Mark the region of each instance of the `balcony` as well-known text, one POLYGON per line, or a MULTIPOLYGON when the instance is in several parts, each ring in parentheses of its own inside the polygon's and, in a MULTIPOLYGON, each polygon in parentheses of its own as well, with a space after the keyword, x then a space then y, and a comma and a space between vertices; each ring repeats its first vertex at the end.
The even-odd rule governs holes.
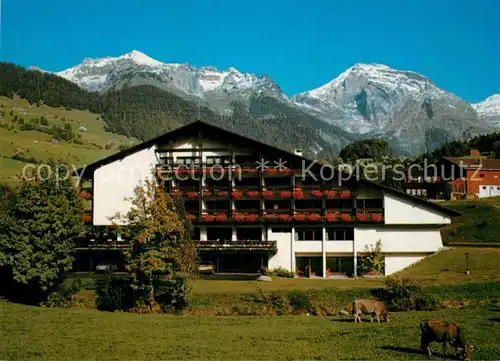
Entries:
POLYGON ((124 240, 120 240, 109 238, 110 239, 100 238, 90 238, 86 239, 82 239, 76 242, 75 250, 125 250, 131 248, 130 243, 124 240))
POLYGON ((277 252, 277 242, 275 241, 242 240, 232 241, 227 240, 223 241, 210 240, 208 241, 197 241, 197 249, 200 251, 220 251, 243 252, 255 252, 255 251, 275 253, 277 252))

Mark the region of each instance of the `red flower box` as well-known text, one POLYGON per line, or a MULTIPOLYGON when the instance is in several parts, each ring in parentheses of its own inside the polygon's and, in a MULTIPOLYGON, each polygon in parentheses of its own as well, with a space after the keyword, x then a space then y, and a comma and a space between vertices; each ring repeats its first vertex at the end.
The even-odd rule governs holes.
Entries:
POLYGON ((284 199, 289 198, 291 198, 292 194, 292 192, 290 191, 281 191, 280 193, 280 197, 284 199))
POLYGON ((281 221, 289 221, 291 217, 289 214, 282 214, 278 216, 281 221))
POLYGON ((227 197, 229 193, 226 191, 219 191, 218 193, 217 191, 217 196, 220 197, 227 197))
POLYGON ((338 218, 339 214, 337 213, 327 213, 325 216, 325 221, 328 222, 335 222, 338 218))
POLYGON ((225 222, 227 220, 227 216, 224 214, 218 214, 215 216, 215 220, 218 222, 225 222))
POLYGON ((307 215, 307 219, 310 221, 317 222, 315 221, 320 221, 322 218, 320 214, 312 213, 307 215))
POLYGON ((274 175, 278 173, 278 170, 277 170, 273 168, 268 168, 264 170, 265 173, 269 175, 274 175))
POLYGON ((90 215, 82 215, 81 219, 82 219, 83 222, 90 222, 92 220, 92 216, 90 215))
POLYGON ((274 193, 273 191, 269 190, 264 190, 266 191, 262 191, 262 196, 265 198, 269 198, 273 197, 274 193))
POLYGON ((350 192, 348 191, 343 191, 341 192, 340 193, 340 198, 345 199, 350 197, 350 192))
POLYGON ((312 213, 307 215, 307 219, 312 222, 316 222, 321 221, 321 215, 320 215, 316 213, 312 213))
POLYGON ((340 215, 340 218, 342 222, 352 222, 352 216, 349 214, 348 214, 345 213, 340 215))
POLYGON ((278 220, 280 216, 275 214, 267 214, 263 216, 264 219, 271 220, 278 220))
POLYGON ((331 190, 327 190, 329 191, 325 191, 324 194, 327 199, 334 199, 336 197, 337 193, 338 192, 331 190))
POLYGON ((249 191, 246 193, 248 197, 253 198, 259 197, 260 194, 259 191, 249 191))
POLYGON ((258 215, 255 214, 251 214, 246 216, 246 221, 249 222, 254 222, 258 220, 258 215))
POLYGON ((194 198, 198 197, 198 193, 196 192, 187 192, 188 199, 189 198, 194 198))
POLYGON ((306 220, 306 215, 304 214, 297 214, 293 216, 293 219, 297 221, 302 221, 306 220))
POLYGON ((232 198, 234 199, 238 199, 242 198, 243 194, 242 192, 238 191, 233 191, 231 194, 232 198))
POLYGON ((193 173, 192 171, 194 170, 190 169, 184 168, 179 168, 174 171, 175 174, 180 175, 184 175, 191 174, 193 173))
POLYGON ((285 168, 281 170, 280 173, 285 174, 290 174, 290 169, 286 168, 285 168))
POLYGON ((242 222, 246 221, 247 217, 243 214, 239 213, 235 213, 233 216, 233 220, 236 222, 242 222))
POLYGON ((381 222, 382 220, 382 215, 377 213, 375 213, 371 215, 371 220, 374 222, 381 222))
POLYGON ((185 214, 185 219, 192 221, 193 220, 197 217, 196 216, 192 214, 185 214))
POLYGON ((212 196, 212 192, 208 191, 203 191, 203 195, 204 197, 208 197, 212 196))
POLYGON ((87 200, 91 198, 91 197, 90 193, 89 193, 85 191, 81 191, 79 195, 81 197, 79 198, 85 199, 87 200))
POLYGON ((213 215, 203 215, 202 217, 202 221, 205 222, 213 222, 215 218, 213 215))
POLYGON ((212 167, 208 168, 205 168, 204 171, 205 174, 213 174, 218 173, 218 174, 222 173, 223 169, 219 167, 212 167))
POLYGON ((369 219, 369 215, 365 213, 357 213, 356 215, 356 219, 361 222, 367 222, 369 219))
POLYGON ((243 171, 243 173, 251 174, 255 174, 257 173, 257 169, 251 168, 244 168, 243 171))
POLYGON ((304 197, 304 193, 301 191, 294 191, 293 195, 295 199, 303 199, 304 197))
POLYGON ((313 190, 312 192, 311 190, 311 195, 318 198, 322 198, 323 194, 321 191, 317 190, 313 190))
POLYGON ((234 168, 236 169, 231 169, 231 173, 237 175, 238 175, 242 173, 242 169, 240 168, 234 168))

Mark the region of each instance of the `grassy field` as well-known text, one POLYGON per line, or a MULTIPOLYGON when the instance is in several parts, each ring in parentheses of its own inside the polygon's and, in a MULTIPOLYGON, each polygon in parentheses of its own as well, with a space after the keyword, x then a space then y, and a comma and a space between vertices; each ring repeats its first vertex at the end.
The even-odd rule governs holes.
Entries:
MULTIPOLYGON (((262 303, 261 292, 267 295, 274 293, 291 300, 296 295, 305 295, 311 302, 315 314, 332 315, 345 308, 356 298, 373 297, 385 284, 385 278, 369 279, 300 279, 274 278, 272 282, 258 282, 254 280, 223 280, 216 278, 195 280, 189 300, 190 306, 184 312, 189 315, 250 315, 269 314, 262 303)), ((424 294, 438 299, 438 307, 465 308, 491 304, 500 300, 500 248, 464 248, 460 247, 441 252, 420 262, 415 265, 400 272, 395 276, 407 276, 417 281, 423 288, 424 294), (470 254, 469 262, 471 274, 466 275, 465 252, 470 254)), ((92 278, 87 276, 83 278, 85 290, 78 295, 78 303, 80 307, 95 308, 95 279, 103 276, 96 275, 92 278)))
POLYGON ((461 201, 453 201, 444 203, 445 206, 461 212, 462 216, 453 218, 452 224, 444 226, 442 229, 443 242, 446 244, 450 242, 500 242, 500 197, 493 197, 488 199, 461 201))
POLYGON ((18 181, 20 172, 27 163, 10 158, 20 151, 24 158, 33 158, 39 162, 44 162, 50 158, 63 160, 78 167, 95 161, 118 151, 118 147, 122 144, 127 145, 135 140, 104 131, 105 122, 97 115, 87 111, 69 110, 44 106, 32 106, 24 99, 11 99, 0 95, 0 110, 4 115, 0 117, 0 169, 0 182, 14 183, 18 181), (48 121, 47 129, 53 126, 64 127, 65 124, 71 124, 73 130, 81 135, 79 141, 83 144, 77 144, 73 142, 59 141, 55 144, 50 143, 52 136, 48 133, 33 130, 27 131, 21 131, 19 121, 13 122, 15 116, 23 119, 26 124, 31 119, 40 119, 43 115, 48 121))
MULTIPOLYGON (((363 359, 392 360, 420 360, 426 357, 419 352, 419 321, 426 318, 443 318, 456 322, 464 328, 471 343, 478 349, 472 357, 477 360, 492 360, 500 357, 500 311, 495 309, 478 309, 462 311, 448 310, 440 312, 417 312, 395 313, 388 324, 353 323, 352 317, 340 317, 328 318, 307 316, 285 317, 202 317, 186 316, 142 315, 123 313, 110 313, 77 309, 45 309, 0 302, 0 310, 2 317, 0 332, 0 359, 15 360, 196 360, 355 360, 363 359)), ((434 343, 433 352, 440 352, 440 347, 434 343)), ((450 356, 454 353, 449 349, 450 356)))
MULTIPOLYGON (((428 285, 461 283, 468 282, 480 282, 496 280, 500 280, 500 248, 473 248, 457 247, 437 254, 400 272, 395 276, 407 276, 418 280, 422 284, 428 285), (470 275, 465 274, 466 269, 465 252, 469 253, 469 266, 471 271, 470 275)), ((255 291, 257 285, 265 291, 288 290, 318 290, 332 288, 338 289, 367 288, 381 287, 384 283, 383 279, 294 279, 281 278, 268 282, 217 280, 199 280, 194 284, 194 293, 213 293, 217 292, 232 293, 250 292, 255 291)))

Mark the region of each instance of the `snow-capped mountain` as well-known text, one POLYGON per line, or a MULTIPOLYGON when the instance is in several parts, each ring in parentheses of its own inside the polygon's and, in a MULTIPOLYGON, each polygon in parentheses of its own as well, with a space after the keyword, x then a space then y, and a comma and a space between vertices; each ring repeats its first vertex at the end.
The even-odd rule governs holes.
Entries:
POLYGON ((500 115, 500 94, 495 94, 478 103, 472 104, 473 108, 477 111, 479 115, 483 115, 490 116, 500 115))
POLYGON ((391 141, 393 146, 408 149, 413 153, 426 150, 451 139, 458 139, 482 132, 491 131, 491 125, 480 119, 472 106, 458 97, 437 87, 427 78, 414 72, 397 70, 381 64, 356 64, 331 81, 316 89, 296 95, 292 98, 293 102, 307 112, 353 133, 360 133, 366 136, 381 136, 391 141))
POLYGON ((68 69, 56 73, 56 74, 73 82, 90 91, 105 91, 115 89, 120 89, 126 86, 151 85, 182 95, 193 96, 204 100, 211 104, 221 99, 226 100, 236 100, 255 95, 265 95, 288 101, 287 97, 275 83, 266 75, 258 76, 254 74, 240 72, 232 67, 222 71, 212 67, 195 67, 188 64, 173 63, 169 64, 155 60, 139 51, 134 50, 126 54, 116 57, 107 57, 95 59, 87 58, 80 64, 68 69))
POLYGON ((361 133, 383 130, 393 122, 395 114, 403 112, 413 103, 426 107, 430 104, 437 102, 445 102, 450 109, 461 108, 474 117, 474 110, 464 101, 450 93, 444 91, 434 85, 428 78, 410 71, 399 71, 382 64, 356 64, 331 81, 316 89, 296 95, 293 99, 294 103, 330 122, 337 124, 345 124, 345 119, 350 119, 349 130, 361 133))
POLYGON ((434 148, 447 141, 466 138, 478 134, 497 130, 500 126, 500 95, 495 95, 478 104, 471 105, 453 94, 439 88, 423 75, 410 71, 400 71, 381 64, 356 64, 319 88, 298 94, 289 98, 269 76, 240 72, 234 68, 219 70, 213 66, 197 67, 186 64, 161 62, 135 50, 118 57, 108 57, 96 59, 87 58, 80 65, 55 73, 88 90, 100 92, 141 85, 151 85, 187 98, 203 102, 210 107, 223 112, 229 111, 232 102, 237 101, 245 106, 249 115, 256 120, 274 118, 295 120, 309 118, 320 121, 343 131, 346 139, 364 137, 381 137, 387 139, 396 152, 402 154, 415 154, 434 148))
POLYGON ((482 118, 486 121, 490 122, 492 125, 500 127, 500 94, 495 94, 478 103, 472 104, 472 106, 482 118))

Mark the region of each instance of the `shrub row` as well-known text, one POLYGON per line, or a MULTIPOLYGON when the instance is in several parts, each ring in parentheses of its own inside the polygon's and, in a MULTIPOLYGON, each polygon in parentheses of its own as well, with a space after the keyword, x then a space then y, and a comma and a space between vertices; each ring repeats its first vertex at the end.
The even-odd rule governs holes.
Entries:
MULTIPOLYGON (((106 311, 121 311, 144 312, 147 301, 147 293, 136 287, 131 279, 127 278, 119 278, 115 276, 113 272, 106 272, 104 279, 97 281, 96 286, 96 305, 99 310, 106 311)), ((171 279, 165 280, 158 279, 154 280, 153 286, 155 291, 154 298, 159 307, 161 312, 177 312, 188 306, 188 298, 189 290, 187 278, 180 276, 176 276, 171 279)))
POLYGON ((477 283, 422 287, 410 279, 399 279, 389 278, 386 282, 386 287, 375 289, 362 288, 345 290, 332 289, 302 291, 280 292, 264 292, 261 288, 253 293, 233 293, 193 294, 191 298, 192 305, 184 310, 184 314, 203 315, 235 316, 262 315, 301 315, 305 314, 327 316, 336 316, 342 310, 350 312, 353 300, 361 298, 376 298, 383 302, 391 312, 414 310, 434 310, 448 308, 463 308, 481 306, 495 303, 500 301, 500 282, 477 283))

